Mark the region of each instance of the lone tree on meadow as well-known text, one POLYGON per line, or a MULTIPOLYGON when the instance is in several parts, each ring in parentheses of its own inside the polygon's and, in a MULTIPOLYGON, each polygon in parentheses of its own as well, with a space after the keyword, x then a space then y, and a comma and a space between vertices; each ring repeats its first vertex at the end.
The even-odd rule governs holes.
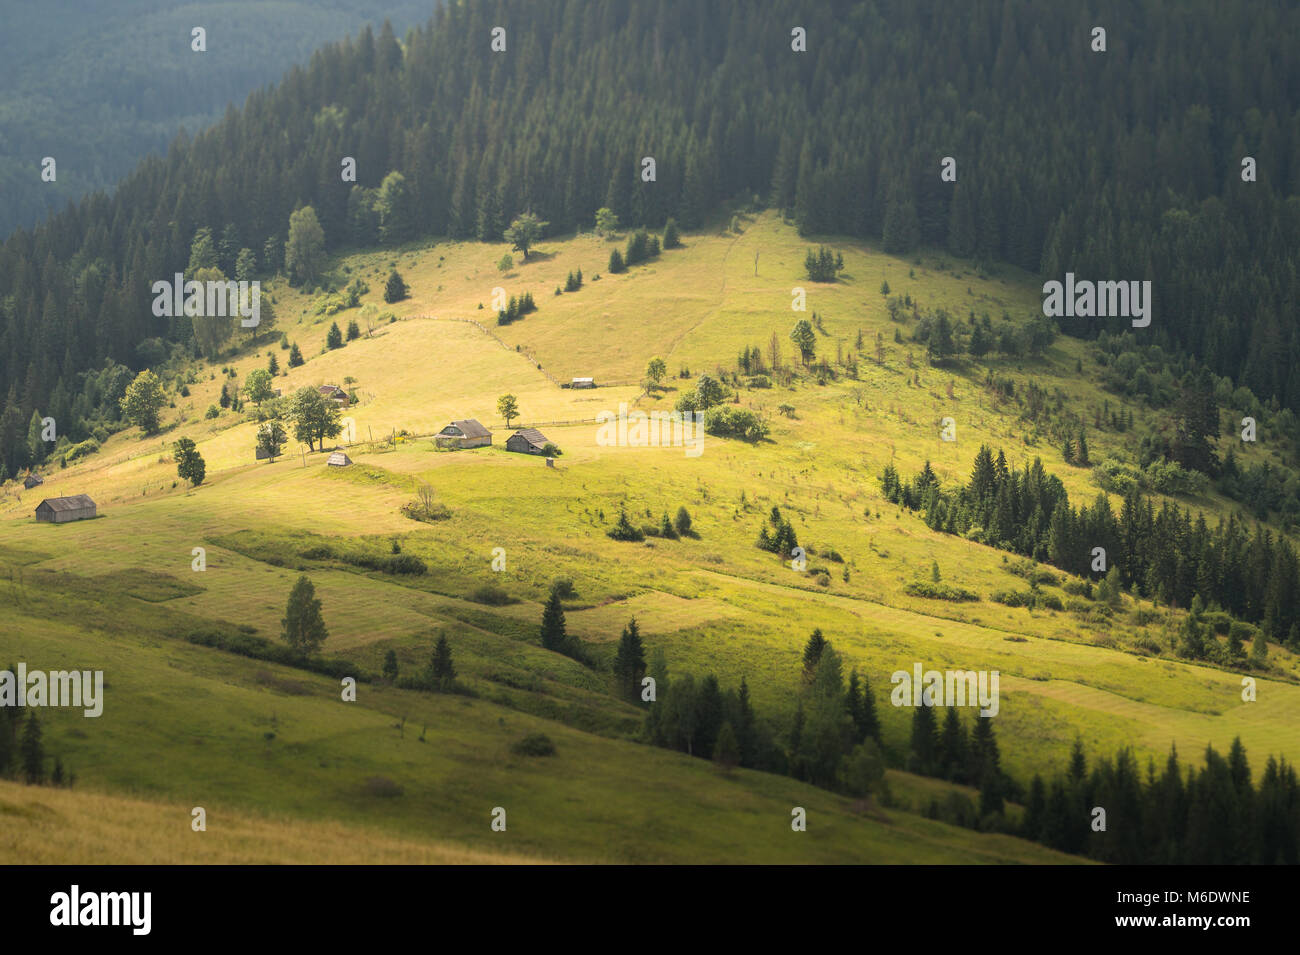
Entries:
POLYGON ((384 294, 384 302, 391 304, 404 300, 408 296, 409 287, 397 270, 393 269, 387 279, 384 294))
POLYGON ((542 648, 559 652, 564 652, 568 642, 567 629, 558 587, 552 587, 550 594, 544 609, 540 631, 542 648))
POLYGON ((390 648, 386 653, 381 672, 384 680, 391 684, 395 683, 399 674, 399 666, 395 651, 390 648))
POLYGON ((305 386, 294 393, 290 401, 289 416, 293 422, 295 438, 301 442, 306 442, 312 451, 318 443, 323 448, 324 439, 338 436, 342 432, 341 412, 335 403, 324 398, 315 387, 305 386))
POLYGON ((646 377, 656 386, 660 385, 667 373, 667 368, 666 363, 662 357, 656 356, 650 360, 647 366, 646 373, 646 377))
POLYGON ((193 486, 197 486, 203 482, 206 472, 204 460, 199 453, 193 440, 187 437, 182 437, 173 443, 174 459, 177 465, 178 476, 182 479, 190 481, 193 486))
POLYGON ((510 426, 511 421, 519 416, 517 401, 516 397, 512 394, 507 394, 499 397, 497 407, 498 412, 505 421, 507 430, 510 426))
POLYGON ((257 433, 257 448, 265 453, 271 464, 280 455, 287 439, 287 435, 283 426, 278 420, 271 420, 261 425, 257 433))
POLYGON ((800 319, 790 333, 790 338, 799 350, 803 364, 807 366, 815 356, 816 340, 815 332, 807 319, 800 319))
POLYGON ((512 243, 512 249, 521 252, 526 263, 531 248, 541 237, 549 223, 538 219, 532 212, 526 212, 515 218, 504 233, 504 240, 512 243))
POLYGON ((125 394, 120 400, 120 405, 124 414, 130 422, 138 426, 147 435, 155 434, 159 429, 159 414, 164 402, 164 398, 160 379, 148 368, 139 373, 127 388, 125 394))
POLYGON ((440 635, 431 658, 427 674, 428 681, 434 689, 446 690, 451 688, 455 680, 456 672, 449 643, 445 635, 440 635))
MULTIPOLYGON (((258 368, 250 371, 245 380, 244 391, 249 399, 254 401, 256 405, 260 406, 261 402, 273 396, 271 370, 258 368)), ((272 355, 272 360, 276 357, 272 355)))
POLYGON ((315 597, 314 586, 307 576, 302 575, 291 590, 282 624, 282 636, 286 643, 300 655, 305 657, 317 652, 328 636, 321 612, 321 601, 315 597))

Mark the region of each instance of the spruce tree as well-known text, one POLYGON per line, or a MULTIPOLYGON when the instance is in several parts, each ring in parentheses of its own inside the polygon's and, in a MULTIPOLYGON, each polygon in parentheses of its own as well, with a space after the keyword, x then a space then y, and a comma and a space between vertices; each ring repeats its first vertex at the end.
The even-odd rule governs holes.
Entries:
POLYGON ((432 687, 439 690, 448 690, 455 681, 456 673, 451 649, 447 638, 444 634, 440 635, 431 658, 428 674, 432 687))
POLYGON ((409 288, 404 280, 397 270, 393 269, 385 282, 384 301, 391 304, 404 300, 408 296, 409 288))
POLYGON ((939 742, 939 768, 945 779, 960 783, 967 781, 966 777, 969 759, 966 731, 955 706, 949 706, 946 711, 939 742))
POLYGON ((321 612, 321 601, 315 597, 314 585, 307 576, 301 575, 291 591, 282 623, 282 637, 289 646, 300 655, 305 657, 317 652, 328 636, 321 612))
POLYGON ((907 770, 925 775, 934 775, 936 770, 937 742, 937 729, 933 710, 930 706, 922 705, 914 708, 911 732, 910 749, 907 761, 907 770))
POLYGON ((564 652, 568 641, 564 614, 558 589, 552 586, 543 614, 540 632, 542 648, 558 652, 564 652))
POLYGON ((824 638, 821 629, 817 628, 812 631, 803 653, 803 671, 805 681, 811 681, 824 651, 831 644, 824 638))
POLYGON ((646 664, 643 645, 635 618, 632 618, 623 629, 613 665, 614 672, 620 691, 625 698, 634 701, 638 700, 641 682, 646 672, 646 664))
POLYGON ((399 671, 399 667, 396 655, 394 649, 389 649, 386 653, 382 668, 382 675, 385 680, 390 683, 394 683, 398 677, 399 671))
POLYGON ((304 364, 304 360, 297 343, 292 343, 288 361, 289 367, 297 367, 304 364))
POLYGON ((969 759, 968 780, 972 783, 981 785, 987 771, 991 770, 1000 775, 1000 755, 991 717, 977 717, 969 742, 969 759))
POLYGON ((41 784, 44 780, 44 750, 42 740, 42 731, 35 710, 30 708, 21 743, 21 756, 26 782, 30 784, 41 784))
POLYGON ((342 333, 335 321, 328 330, 326 341, 327 348, 331 350, 343 347, 343 338, 342 333))
POLYGON ((1252 644, 1250 656, 1250 665, 1257 668, 1263 668, 1267 666, 1268 662, 1268 653, 1266 636, 1262 628, 1257 634, 1252 644))

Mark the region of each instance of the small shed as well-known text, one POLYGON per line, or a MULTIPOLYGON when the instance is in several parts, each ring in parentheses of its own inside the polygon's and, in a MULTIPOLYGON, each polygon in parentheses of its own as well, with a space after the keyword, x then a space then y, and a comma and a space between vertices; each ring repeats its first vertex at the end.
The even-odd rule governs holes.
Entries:
POLYGON ((336 449, 330 455, 327 461, 327 466, 334 467, 346 467, 353 463, 347 454, 343 450, 336 449))
POLYGON ((463 448, 471 448, 491 445, 491 432, 475 419, 462 419, 453 421, 436 435, 436 443, 440 446, 445 447, 449 446, 463 448))
POLYGON ((591 388, 597 387, 592 377, 576 377, 572 379, 570 387, 574 389, 591 388))
POLYGON ((348 393, 338 385, 319 385, 318 390, 322 397, 335 403, 343 408, 349 407, 351 399, 348 393))
POLYGON ((536 429, 521 429, 507 439, 506 450, 512 452, 534 454, 542 454, 546 445, 550 442, 543 433, 536 429))
POLYGON ((36 474, 29 472, 24 480, 24 488, 29 489, 43 484, 43 478, 36 474))
POLYGON ((96 505, 86 493, 73 496, 45 499, 36 507, 35 514, 36 520, 40 522, 63 523, 96 517, 96 505))

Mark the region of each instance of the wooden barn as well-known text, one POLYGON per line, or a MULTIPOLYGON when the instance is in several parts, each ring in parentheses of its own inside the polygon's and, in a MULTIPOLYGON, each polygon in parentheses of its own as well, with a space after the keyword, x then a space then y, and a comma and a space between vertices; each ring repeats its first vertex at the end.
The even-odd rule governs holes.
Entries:
POLYGON ((43 484, 43 478, 36 474, 29 472, 24 480, 24 488, 29 489, 43 484))
POLYGON ((44 499, 37 506, 35 512, 36 520, 42 522, 63 523, 96 517, 96 504, 86 493, 73 496, 44 499))
POLYGON ((545 446, 550 442, 543 433, 536 429, 521 429, 507 439, 506 450, 511 452, 533 454, 543 454, 545 446))
POLYGON ((327 466, 332 467, 344 467, 349 466, 353 463, 347 454, 340 449, 335 449, 330 455, 327 461, 327 466))
POLYGON ((435 441, 439 447, 473 448, 483 446, 490 446, 492 442, 491 432, 475 419, 462 419, 453 421, 435 436, 435 441))
POLYGON ((589 377, 574 377, 571 382, 570 387, 576 389, 595 388, 596 386, 593 378, 589 377))
POLYGON ((348 408, 351 400, 348 393, 342 388, 336 385, 319 385, 318 390, 322 397, 335 403, 342 408, 348 408))

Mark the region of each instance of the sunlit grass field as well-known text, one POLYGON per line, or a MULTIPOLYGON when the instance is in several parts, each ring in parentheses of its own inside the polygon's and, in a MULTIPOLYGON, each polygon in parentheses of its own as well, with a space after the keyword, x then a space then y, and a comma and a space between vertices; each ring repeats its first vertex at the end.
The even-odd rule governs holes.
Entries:
MULTIPOLYGON (((252 350, 202 369, 151 439, 131 428, 31 492, 9 483, 0 506, 0 600, 8 615, 0 664, 104 669, 109 687, 103 718, 51 712, 46 742, 80 777, 73 793, 4 788, 0 807, 42 804, 62 814, 99 799, 105 824, 81 839, 51 842, 43 858, 108 860, 112 832, 135 833, 122 861, 338 860, 349 827, 373 827, 387 838, 363 861, 501 858, 590 861, 993 862, 1061 859, 1026 842, 956 829, 898 809, 870 809, 785 778, 744 771, 724 775, 708 763, 634 743, 641 714, 613 697, 610 677, 538 646, 540 608, 555 577, 574 581, 567 626, 607 660, 624 624, 636 617, 649 650, 664 649, 671 674, 716 672, 725 687, 746 679, 760 715, 783 724, 796 705, 802 647, 815 626, 871 683, 891 754, 906 754, 911 710, 889 706, 890 673, 913 666, 1001 671, 998 734, 1004 766, 1021 781, 1060 769, 1076 736, 1094 757, 1131 745, 1145 764, 1176 746, 1185 759, 1241 736, 1255 765, 1271 753, 1300 761, 1297 658, 1274 644, 1254 702, 1241 701, 1241 675, 1177 660, 1170 651, 1179 613, 1157 608, 1154 624, 1137 625, 1132 597, 1108 626, 1069 613, 1011 608, 988 600, 989 592, 1023 586, 1001 551, 938 533, 883 500, 876 477, 887 462, 909 475, 929 459, 944 482, 964 481, 981 442, 1004 448, 1013 466, 1040 456, 1078 503, 1098 488, 981 387, 988 365, 931 368, 905 325, 898 345, 880 286, 963 316, 969 308, 1024 320, 1040 303, 1035 284, 1011 270, 983 278, 963 263, 902 260, 834 238, 804 238, 770 214, 728 234, 687 234, 684 245, 622 275, 604 275, 612 242, 591 235, 544 241, 535 257, 500 274, 501 247, 452 242, 343 258, 339 278, 364 275, 374 304, 397 319, 339 350, 324 351, 325 331, 357 315, 311 316, 312 296, 276 283, 277 327, 252 350), (700 373, 734 369, 737 353, 778 335, 786 364, 793 361, 789 327, 817 311, 819 355, 861 351, 858 378, 740 391, 739 401, 769 418, 770 440, 754 445, 707 436, 698 458, 678 448, 602 447, 594 423, 542 427, 564 453, 554 462, 507 452, 496 398, 516 394, 523 422, 588 420, 623 403, 663 411, 700 373), (406 673, 420 670, 444 633, 474 700, 361 684, 357 703, 341 702, 337 681, 189 644, 183 634, 217 620, 276 640, 289 588, 303 571, 313 579, 331 635, 324 650, 376 673, 390 648, 406 673), (355 378, 348 469, 331 469, 293 443, 276 463, 253 462, 254 423, 228 411, 205 421, 228 365, 240 381, 273 351, 285 369, 282 330, 308 360, 274 381, 282 390, 355 378), (386 554, 394 543, 427 563, 427 575, 396 578, 303 554, 331 540, 386 554), (792 521, 812 567, 829 571, 827 586, 754 545, 773 505, 792 521), (423 436, 465 416, 494 428, 493 447, 443 453, 425 436, 381 448, 376 439, 401 431, 423 436), (621 544, 605 534, 623 509, 635 524, 653 524, 687 507, 697 537, 621 544), (35 523, 31 511, 44 496, 90 493, 102 517, 61 527, 35 523), (657 355, 673 377, 656 397, 634 385, 562 390, 546 376, 634 382, 657 355), (981 593, 977 603, 953 604, 908 596, 903 588, 938 565, 943 580, 981 593), (833 286, 806 280, 802 254, 821 240, 843 250, 847 269, 833 286), (539 310, 505 329, 488 322, 494 287, 532 292, 539 310), (207 481, 194 490, 177 481, 168 446, 187 434, 207 461, 207 481), (425 481, 451 517, 420 524, 399 513, 425 481), (516 758, 509 745, 533 731, 555 739, 557 757, 516 758), (394 262, 412 288, 411 300, 385 307, 382 280, 394 262), (517 602, 495 607, 470 599, 483 586, 502 588, 517 602), (189 833, 187 805, 209 807, 209 833, 189 833), (790 832, 790 807, 809 808, 808 832, 790 832), (553 293, 579 267, 586 282, 578 293, 553 293), (492 807, 508 809, 507 832, 489 831, 492 807), (958 442, 940 441, 938 420, 956 419, 958 442), (401 795, 375 795, 366 780, 390 779, 401 795), (179 834, 152 829, 166 804, 179 834), (806 289, 808 316, 790 310, 796 287, 806 289), (327 827, 317 852, 301 826, 327 827), (884 336, 885 362, 872 360, 878 330, 884 336), (203 548, 206 571, 193 571, 194 548, 203 548), (149 802, 113 802, 105 793, 124 793, 149 802)), ((1060 391, 1083 409, 1103 401, 1086 344, 1060 338, 1043 361, 991 362, 997 374, 1060 391)), ((1130 436, 1090 430, 1093 459, 1121 449, 1130 436)), ((893 772, 897 793, 948 786, 893 772)), ((1230 508, 1211 496, 1190 503, 1213 520, 1230 508)), ((35 850, 0 841, 7 862, 35 850)))

